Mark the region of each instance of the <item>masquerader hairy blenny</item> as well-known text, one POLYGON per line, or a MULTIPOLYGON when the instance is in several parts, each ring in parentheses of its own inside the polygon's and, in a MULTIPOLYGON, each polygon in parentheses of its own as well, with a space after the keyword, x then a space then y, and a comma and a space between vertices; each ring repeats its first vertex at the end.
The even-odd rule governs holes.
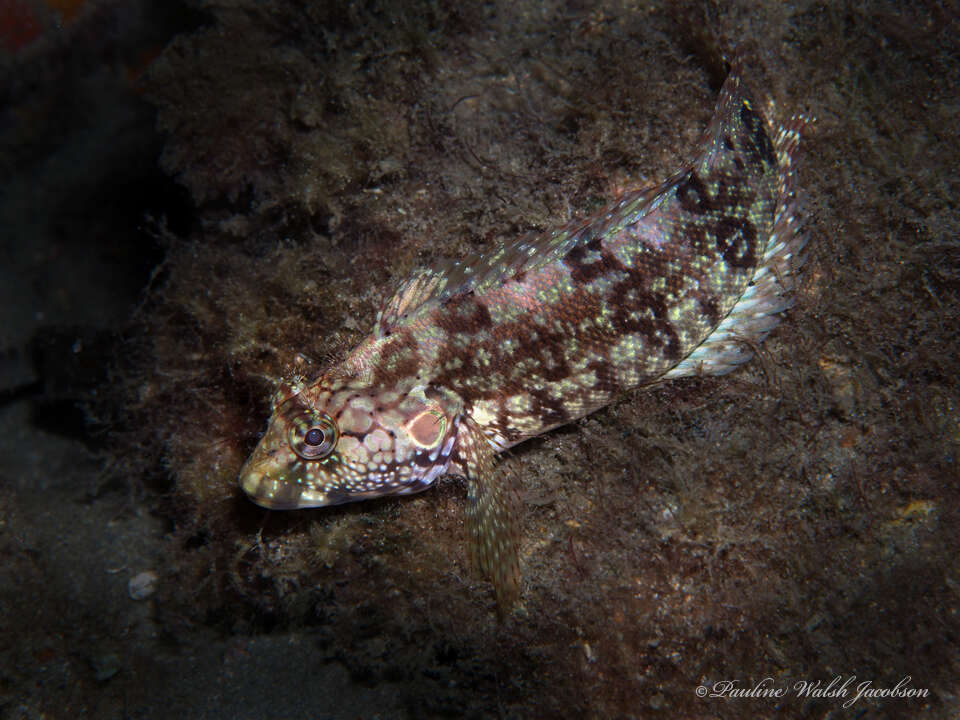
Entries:
POLYGON ((467 517, 472 557, 493 582, 500 607, 509 607, 518 594, 520 570, 509 486, 494 462, 496 453, 603 407, 622 391, 674 378, 725 373, 747 360, 787 307, 804 240, 797 218, 795 155, 806 119, 797 115, 783 127, 771 127, 751 98, 737 64, 728 76, 695 159, 660 186, 627 192, 599 213, 533 239, 522 238, 485 254, 414 273, 380 312, 373 333, 342 362, 311 378, 297 377, 277 390, 267 431, 240 473, 240 485, 255 503, 277 509, 306 508, 423 491, 444 474, 465 476, 468 487, 467 517))

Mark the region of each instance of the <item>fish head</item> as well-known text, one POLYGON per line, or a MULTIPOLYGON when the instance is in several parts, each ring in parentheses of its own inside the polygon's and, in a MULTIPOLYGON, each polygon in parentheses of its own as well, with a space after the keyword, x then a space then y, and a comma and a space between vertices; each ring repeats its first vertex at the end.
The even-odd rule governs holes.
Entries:
POLYGON ((408 494, 424 490, 447 471, 457 435, 459 415, 444 398, 421 385, 386 388, 368 387, 359 382, 322 378, 307 386, 283 386, 275 398, 273 412, 266 431, 240 473, 239 483, 250 499, 261 506, 277 509, 306 508, 340 504, 380 496, 408 494))

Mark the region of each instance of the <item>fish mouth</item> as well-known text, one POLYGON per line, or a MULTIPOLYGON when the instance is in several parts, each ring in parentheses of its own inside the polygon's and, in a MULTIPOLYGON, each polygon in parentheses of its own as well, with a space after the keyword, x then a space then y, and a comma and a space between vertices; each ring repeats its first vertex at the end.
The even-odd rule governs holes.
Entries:
POLYGON ((328 504, 325 493, 321 493, 297 483, 273 477, 269 474, 248 468, 242 468, 239 478, 239 486, 251 501, 260 506, 268 509, 283 510, 322 506, 328 504))

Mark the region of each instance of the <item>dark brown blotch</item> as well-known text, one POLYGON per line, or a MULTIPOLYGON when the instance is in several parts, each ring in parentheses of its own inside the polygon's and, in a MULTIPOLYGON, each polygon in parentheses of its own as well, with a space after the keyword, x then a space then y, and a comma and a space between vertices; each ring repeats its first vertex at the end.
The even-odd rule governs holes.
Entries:
MULTIPOLYGON (((568 268, 573 281, 580 284, 588 283, 610 270, 607 261, 608 257, 604 256, 591 262, 586 262, 587 247, 578 243, 571 248, 563 258, 563 262, 568 268)), ((599 247, 600 240, 596 238, 599 247)))
POLYGON ((704 184, 695 171, 690 170, 678 184, 675 191, 675 195, 682 209, 687 212, 700 214, 709 212, 712 206, 711 199, 704 184))
POLYGON ((707 227, 703 219, 694 219, 681 225, 682 236, 685 240, 685 244, 694 251, 695 255, 712 255, 713 251, 707 231, 707 227))
POLYGON ((731 216, 724 216, 718 220, 715 229, 717 247, 725 262, 733 267, 742 268, 754 267, 757 260, 756 252, 757 232, 755 226, 745 219, 731 216))
POLYGON ((611 302, 616 309, 611 320, 617 334, 640 333, 649 347, 659 349, 664 356, 671 359, 679 359, 680 351, 676 329, 669 321, 667 315, 667 302, 664 294, 647 289, 650 275, 640 270, 630 272, 626 279, 614 287, 611 302), (627 299, 627 295, 632 288, 636 299, 632 304, 627 299), (641 317, 630 317, 633 312, 638 313, 641 317))
POLYGON ((588 250, 596 252, 600 251, 602 247, 602 237, 597 233, 595 228, 591 226, 584 231, 581 236, 581 242, 583 242, 588 250))
POLYGON ((484 302, 472 292, 468 294, 453 297, 445 312, 437 314, 437 323, 441 328, 449 333, 466 332, 470 333, 490 329, 493 324, 488 308, 484 302))
POLYGON ((741 106, 740 113, 740 118, 744 126, 749 142, 745 143, 745 151, 753 161, 764 164, 768 168, 773 168, 778 164, 775 151, 770 140, 763 120, 759 115, 748 103, 744 102, 741 106))
POLYGON ((697 298, 701 313, 707 318, 711 326, 715 326, 719 324, 720 318, 719 306, 715 297, 699 297, 697 298))
POLYGON ((374 384, 387 385, 402 377, 415 376, 420 369, 421 363, 418 350, 418 345, 412 333, 409 329, 404 328, 397 332, 393 341, 389 347, 392 363, 377 363, 374 372, 374 384))

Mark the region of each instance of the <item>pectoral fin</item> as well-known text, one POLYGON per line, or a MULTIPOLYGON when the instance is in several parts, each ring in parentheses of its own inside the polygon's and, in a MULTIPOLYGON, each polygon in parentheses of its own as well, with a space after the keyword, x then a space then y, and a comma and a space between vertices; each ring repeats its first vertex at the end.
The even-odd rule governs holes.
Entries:
POLYGON ((468 501, 466 515, 469 538, 468 546, 472 561, 493 582, 499 607, 505 611, 512 606, 519 593, 519 562, 514 495, 506 483, 503 471, 496 468, 494 451, 479 428, 468 419, 460 425, 457 443, 457 459, 467 479, 468 489, 468 501))

